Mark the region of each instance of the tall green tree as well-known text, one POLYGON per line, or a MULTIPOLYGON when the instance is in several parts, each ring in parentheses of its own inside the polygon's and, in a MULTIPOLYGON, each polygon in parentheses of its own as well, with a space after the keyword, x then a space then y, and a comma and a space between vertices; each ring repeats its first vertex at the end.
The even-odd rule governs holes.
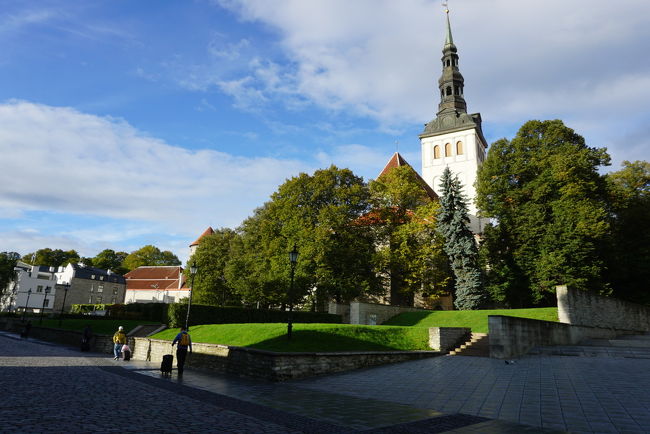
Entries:
POLYGON ((429 196, 416 172, 409 165, 402 165, 391 169, 369 184, 373 207, 372 211, 362 218, 372 228, 376 251, 373 259, 375 270, 383 280, 383 286, 390 288, 391 304, 412 306, 416 292, 426 296, 439 294, 447 290, 451 281, 446 257, 442 248, 442 239, 436 231, 436 216, 439 205, 429 196))
POLYGON ((623 161, 623 169, 606 175, 612 224, 612 230, 607 253, 607 280, 612 283, 613 294, 617 297, 639 303, 650 304, 650 291, 647 286, 650 279, 650 233, 647 229, 650 225, 650 163, 645 161, 623 161))
POLYGON ((126 258, 129 254, 125 252, 116 252, 111 249, 104 249, 103 251, 99 252, 96 256, 92 258, 92 265, 97 268, 104 269, 108 270, 109 269, 119 274, 123 274, 129 271, 122 265, 126 258))
POLYGON ((302 302, 308 298, 320 309, 324 309, 327 301, 331 298, 345 301, 377 288, 370 258, 373 253, 372 238, 366 229, 352 224, 355 220, 369 209, 368 194, 364 181, 347 169, 331 168, 318 170, 312 175, 302 173, 281 185, 268 202, 241 226, 242 239, 234 251, 241 254, 232 264, 230 274, 238 274, 239 278, 232 279, 234 286, 248 304, 263 292, 265 297, 257 302, 280 303, 290 300, 287 292, 290 269, 288 254, 294 245, 298 248, 299 256, 296 270, 293 300, 302 302))
POLYGON ((193 291, 193 301, 198 303, 218 306, 239 305, 239 297, 235 296, 232 288, 228 281, 225 271, 228 263, 232 257, 231 252, 231 245, 238 236, 236 232, 230 229, 225 228, 216 230, 212 235, 203 237, 195 253, 191 256, 185 269, 186 279, 190 279, 190 264, 198 266, 198 272, 194 282, 193 291))
POLYGON ((19 254, 15 252, 0 252, 0 296, 4 293, 8 286, 11 281, 15 279, 16 275, 14 268, 17 262, 20 258, 19 254))
POLYGON ((469 227, 470 222, 466 200, 462 192, 463 187, 457 176, 453 176, 448 166, 444 171, 441 180, 442 196, 440 200, 441 204, 440 211, 438 215, 438 227, 445 241, 444 245, 455 277, 455 295, 454 304, 458 310, 473 310, 481 308, 486 303, 488 296, 484 288, 478 257, 478 250, 474 236, 469 227))
POLYGON ((65 251, 61 249, 42 248, 35 252, 26 254, 22 258, 23 261, 32 265, 52 266, 56 267, 60 266, 64 266, 70 263, 78 263, 81 259, 78 253, 74 250, 65 251))
POLYGON ((146 245, 139 249, 130 253, 124 260, 122 264, 124 268, 130 271, 142 266, 172 266, 181 265, 181 261, 170 251, 162 251, 158 248, 152 245, 146 245))
POLYGON ((554 291, 555 285, 566 284, 581 289, 597 290, 606 293, 608 289, 603 280, 604 261, 603 256, 604 242, 610 228, 606 203, 606 190, 604 181, 598 172, 599 167, 610 163, 605 148, 592 148, 586 145, 584 139, 558 120, 546 121, 530 121, 524 124, 512 140, 502 139, 492 145, 477 177, 477 202, 483 216, 490 217, 493 222, 485 228, 483 247, 487 253, 489 288, 493 298, 514 307, 531 304, 551 304, 555 302, 554 291))

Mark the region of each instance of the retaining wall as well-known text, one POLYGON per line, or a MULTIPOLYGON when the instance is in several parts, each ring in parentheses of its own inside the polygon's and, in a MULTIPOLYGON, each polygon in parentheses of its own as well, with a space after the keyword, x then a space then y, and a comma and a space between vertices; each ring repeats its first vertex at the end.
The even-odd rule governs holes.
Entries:
POLYGON ((468 340, 471 334, 471 328, 447 327, 442 328, 438 327, 429 328, 429 344, 430 348, 436 351, 449 352, 468 340))
MULTIPOLYGON (((440 352, 428 351, 404 352, 361 352, 321 353, 277 353, 254 349, 213 344, 193 343, 193 353, 187 356, 186 366, 197 369, 263 379, 273 381, 282 381, 338 372, 378 365, 438 356, 440 352)), ((175 350, 168 341, 145 338, 135 338, 133 359, 160 363, 164 354, 175 354, 175 350)))
POLYGON ((621 334, 635 333, 631 331, 573 325, 569 324, 531 319, 497 315, 489 315, 488 320, 490 343, 490 357, 501 359, 518 357, 525 354, 534 347, 541 346, 564 345, 575 345, 586 339, 612 339, 621 334))
POLYGON ((632 303, 614 298, 601 296, 588 291, 572 289, 565 286, 556 286, 556 293, 558 308, 558 314, 560 322, 576 325, 624 330, 646 331, 650 330, 650 307, 632 303))

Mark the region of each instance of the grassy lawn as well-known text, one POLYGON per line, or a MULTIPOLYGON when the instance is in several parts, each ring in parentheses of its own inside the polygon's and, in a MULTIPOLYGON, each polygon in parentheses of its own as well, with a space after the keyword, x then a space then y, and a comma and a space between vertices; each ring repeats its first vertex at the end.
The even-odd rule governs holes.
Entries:
POLYGON ((421 327, 471 327, 473 332, 482 333, 488 333, 488 315, 502 315, 535 319, 550 321, 558 321, 557 307, 551 307, 549 308, 515 309, 491 310, 461 311, 410 312, 403 313, 395 317, 384 323, 383 325, 421 327))
MULTIPOLYGON (((427 328, 362 326, 341 324, 294 324, 292 340, 286 338, 287 326, 281 323, 258 323, 256 324, 215 324, 192 326, 190 332, 193 342, 210 343, 245 347, 281 352, 324 352, 347 351, 389 351, 428 350, 428 332, 427 328)), ((171 340, 177 335, 179 329, 169 329, 152 336, 153 338, 171 340)))
MULTIPOLYGON (((83 331, 86 325, 90 325, 91 328, 94 334, 113 335, 119 326, 122 325, 127 333, 138 325, 145 324, 152 324, 156 323, 151 321, 133 320, 97 319, 90 320, 82 319, 63 319, 61 326, 60 327, 58 319, 43 319, 42 324, 43 327, 66 329, 69 330, 83 331)), ((38 326, 40 325, 37 318, 31 318, 33 326, 38 326)))

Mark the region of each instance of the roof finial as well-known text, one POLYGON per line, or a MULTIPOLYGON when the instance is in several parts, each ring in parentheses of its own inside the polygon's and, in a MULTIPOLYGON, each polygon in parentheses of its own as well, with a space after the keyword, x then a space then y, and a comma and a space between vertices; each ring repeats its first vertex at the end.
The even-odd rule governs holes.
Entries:
POLYGON ((447 22, 446 36, 445 45, 446 46, 454 45, 452 36, 450 23, 449 16, 448 0, 442 0, 442 6, 446 9, 444 9, 446 14, 447 22))

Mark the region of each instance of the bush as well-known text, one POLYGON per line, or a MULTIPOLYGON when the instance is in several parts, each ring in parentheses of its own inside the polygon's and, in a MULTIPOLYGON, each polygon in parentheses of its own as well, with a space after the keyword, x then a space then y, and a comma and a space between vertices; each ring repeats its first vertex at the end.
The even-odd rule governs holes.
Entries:
POLYGON ((73 304, 71 308, 71 313, 76 314, 87 314, 99 310, 104 310, 110 305, 102 304, 73 304))
MULTIPOLYGON (((255 323, 282 323, 287 322, 287 316, 288 312, 284 311, 251 309, 235 307, 220 307, 205 305, 197 305, 193 304, 191 307, 190 325, 205 324, 255 323)), ((338 324, 342 323, 342 317, 335 314, 293 311, 293 323, 334 323, 338 324)), ((185 324, 187 312, 187 303, 176 303, 169 305, 168 318, 168 325, 171 329, 185 324)))

